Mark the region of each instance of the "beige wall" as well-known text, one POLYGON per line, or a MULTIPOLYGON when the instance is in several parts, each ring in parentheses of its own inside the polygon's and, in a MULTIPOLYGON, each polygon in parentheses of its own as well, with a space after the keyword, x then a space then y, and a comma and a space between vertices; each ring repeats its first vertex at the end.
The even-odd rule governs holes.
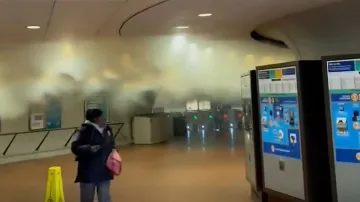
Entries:
MULTIPOLYGON (((68 128, 79 127, 84 120, 84 100, 67 98, 62 100, 61 128, 68 128)), ((5 118, 1 120, 1 130, 0 134, 28 132, 29 130, 29 114, 24 114, 15 118, 5 118)), ((110 123, 124 123, 122 130, 121 129, 122 134, 129 136, 130 132, 129 121, 130 119, 128 114, 122 114, 114 110, 110 109, 109 108, 110 123)), ((37 105, 33 104, 28 111, 43 113, 44 111, 44 105, 37 105)))
MULTIPOLYGON (((29 132, 29 119, 28 114, 24 114, 15 118, 6 118, 2 120, 2 128, 3 130, 0 135, 0 164, 15 162, 19 161, 35 159, 59 155, 68 154, 70 151, 70 143, 76 128, 84 121, 84 102, 85 101, 67 98, 62 100, 62 125, 62 129, 58 130, 44 130, 29 132)), ((111 109, 109 110, 110 120, 110 124, 117 136, 115 140, 117 146, 131 144, 132 140, 130 133, 130 119, 131 115, 117 112, 116 110, 111 109), (124 125, 119 124, 117 123, 123 123, 124 125)), ((37 105, 39 106, 32 106, 31 109, 36 112, 42 112, 43 106, 37 105)))

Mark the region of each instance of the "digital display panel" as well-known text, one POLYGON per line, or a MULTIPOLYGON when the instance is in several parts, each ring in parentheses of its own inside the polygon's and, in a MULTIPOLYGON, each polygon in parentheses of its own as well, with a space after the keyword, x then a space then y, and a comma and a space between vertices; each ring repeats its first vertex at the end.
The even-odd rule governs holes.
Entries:
POLYGON ((331 122, 335 161, 337 162, 354 163, 360 163, 360 99, 359 101, 360 93, 360 59, 355 59, 351 60, 329 61, 327 63, 327 70, 330 102, 331 122))
POLYGON ((268 154, 297 159, 301 159, 300 142, 300 136, 298 110, 297 90, 296 71, 295 67, 287 67, 283 68, 260 70, 258 72, 259 95, 260 103, 260 115, 261 131, 263 147, 263 152, 268 154))

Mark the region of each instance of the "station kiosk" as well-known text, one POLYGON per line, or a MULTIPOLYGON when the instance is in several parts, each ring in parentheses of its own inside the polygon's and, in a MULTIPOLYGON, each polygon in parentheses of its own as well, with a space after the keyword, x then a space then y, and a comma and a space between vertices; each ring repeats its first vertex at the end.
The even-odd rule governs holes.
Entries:
POLYGON ((352 55, 332 56, 322 57, 323 65, 325 96, 325 105, 329 144, 330 150, 331 175, 333 192, 333 201, 338 202, 358 202, 360 199, 360 177, 359 173, 360 169, 360 84, 360 54, 358 55, 352 55))
POLYGON ((308 202, 331 201, 330 170, 329 165, 325 115, 324 100, 323 76, 322 72, 321 61, 298 61, 294 62, 256 67, 257 74, 260 118, 260 128, 262 148, 263 171, 264 177, 263 191, 267 193, 269 201, 306 201, 308 202))
POLYGON ((245 156, 246 178, 250 184, 252 192, 256 198, 260 198, 262 202, 266 201, 266 197, 262 196, 263 179, 262 164, 262 155, 261 142, 259 120, 259 108, 258 104, 257 83, 257 75, 255 70, 251 70, 250 72, 246 74, 241 76, 241 89, 242 115, 242 128, 244 132, 245 146, 245 156))

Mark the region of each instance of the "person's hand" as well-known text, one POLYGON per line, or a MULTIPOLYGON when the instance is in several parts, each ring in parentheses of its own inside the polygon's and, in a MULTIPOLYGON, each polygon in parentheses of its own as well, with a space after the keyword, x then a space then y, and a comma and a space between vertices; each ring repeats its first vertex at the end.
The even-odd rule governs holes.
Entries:
POLYGON ((100 149, 101 146, 99 145, 95 145, 90 147, 91 151, 91 152, 95 153, 96 152, 100 149))

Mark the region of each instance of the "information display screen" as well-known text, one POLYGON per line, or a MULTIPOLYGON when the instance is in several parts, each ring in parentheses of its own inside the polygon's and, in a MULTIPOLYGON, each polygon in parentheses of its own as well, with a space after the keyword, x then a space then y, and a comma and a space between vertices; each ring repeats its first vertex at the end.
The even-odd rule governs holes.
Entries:
POLYGON ((263 144, 263 152, 274 155, 297 159, 301 159, 300 146, 300 137, 298 111, 296 74, 295 67, 285 67, 287 68, 282 68, 262 70, 258 70, 259 96, 260 102, 261 132, 263 144))
POLYGON ((327 68, 329 92, 330 101, 331 121, 333 142, 335 159, 336 162, 360 163, 360 85, 360 59, 355 59, 353 60, 329 61, 327 63, 327 68))

